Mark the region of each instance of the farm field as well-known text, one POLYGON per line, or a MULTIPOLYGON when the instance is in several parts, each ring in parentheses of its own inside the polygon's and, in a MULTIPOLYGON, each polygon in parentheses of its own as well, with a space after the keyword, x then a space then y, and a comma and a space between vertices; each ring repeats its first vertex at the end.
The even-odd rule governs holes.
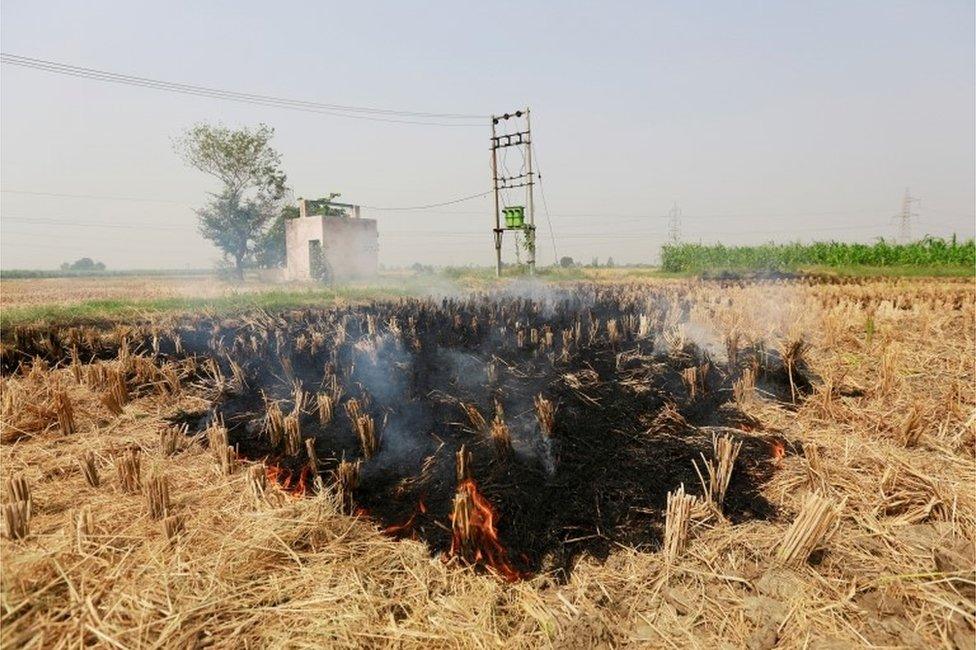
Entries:
POLYGON ((669 272, 690 272, 753 269, 761 269, 785 271, 814 270, 840 271, 848 275, 897 275, 972 277, 976 261, 976 242, 972 239, 960 241, 954 236, 949 239, 927 237, 917 242, 897 244, 880 240, 872 244, 832 242, 777 244, 772 243, 750 246, 705 245, 690 243, 666 245, 662 247, 662 269, 669 272))
POLYGON ((2 391, 3 567, 0 620, 5 648, 94 644, 127 647, 491 647, 973 647, 976 618, 976 372, 976 288, 972 278, 737 280, 661 279, 603 272, 595 279, 446 286, 428 297, 418 285, 330 290, 248 284, 247 294, 207 278, 3 281, 2 391), (96 302, 90 311, 52 310, 53 301, 66 306, 96 302), (71 318, 112 316, 115 320, 76 325, 71 318))

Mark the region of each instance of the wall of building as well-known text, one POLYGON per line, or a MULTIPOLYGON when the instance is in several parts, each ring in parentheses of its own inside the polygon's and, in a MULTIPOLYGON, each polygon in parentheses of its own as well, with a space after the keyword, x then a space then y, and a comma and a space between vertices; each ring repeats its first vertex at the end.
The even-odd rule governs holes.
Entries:
POLYGON ((317 239, 321 241, 323 257, 333 279, 340 280, 375 276, 378 269, 378 232, 375 220, 338 217, 317 217, 286 219, 287 277, 292 280, 310 280, 311 276, 308 241, 317 239))
POLYGON ((311 279, 308 240, 323 240, 323 226, 321 217, 304 217, 306 218, 285 219, 286 251, 286 279, 302 281, 311 279))

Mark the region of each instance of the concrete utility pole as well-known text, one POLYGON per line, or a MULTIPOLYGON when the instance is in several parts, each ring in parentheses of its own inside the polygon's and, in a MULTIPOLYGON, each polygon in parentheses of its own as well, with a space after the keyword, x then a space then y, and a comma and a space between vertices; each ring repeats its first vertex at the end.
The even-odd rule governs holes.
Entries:
POLYGON ((496 258, 496 275, 500 277, 502 268, 501 251, 504 230, 509 230, 517 232, 521 231, 525 238, 527 253, 527 262, 530 274, 535 274, 536 242, 534 211, 534 186, 535 174, 533 169, 530 112, 528 108, 514 112, 491 116, 491 159, 492 177, 495 212, 494 242, 496 258), (499 175, 498 151, 508 147, 519 147, 526 165, 524 172, 511 176, 499 175), (526 187, 525 201, 524 205, 507 205, 502 207, 501 190, 526 187), (500 123, 514 120, 514 131, 498 134, 498 128, 500 123), (518 120, 525 119, 524 130, 519 130, 520 126, 518 120), (505 217, 504 226, 500 220, 503 212, 505 217))
POLYGON ((918 213, 912 211, 912 203, 920 204, 920 199, 911 196, 908 188, 906 188, 902 201, 900 213, 895 216, 899 224, 899 243, 910 243, 913 237, 912 228, 912 220, 918 217, 918 213))
POLYGON ((668 230, 669 242, 673 245, 680 243, 680 225, 681 211, 676 202, 675 202, 667 215, 669 220, 668 223, 668 230))

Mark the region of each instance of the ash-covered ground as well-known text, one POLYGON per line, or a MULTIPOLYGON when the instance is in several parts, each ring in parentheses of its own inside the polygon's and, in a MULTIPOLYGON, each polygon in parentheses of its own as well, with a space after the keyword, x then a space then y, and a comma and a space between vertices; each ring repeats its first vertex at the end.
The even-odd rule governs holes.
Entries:
MULTIPOLYGON (((194 387, 209 398, 213 407, 204 412, 171 414, 173 423, 186 423, 194 434, 223 422, 231 445, 243 458, 262 460, 293 488, 314 489, 305 439, 311 439, 321 485, 333 485, 339 463, 355 464, 358 480, 347 486, 350 511, 367 515, 392 534, 424 540, 433 553, 447 553, 457 541, 452 530, 459 477, 457 455, 462 446, 471 456, 467 474, 490 505, 504 558, 519 575, 552 570, 567 573, 580 553, 604 558, 616 544, 656 549, 661 539, 667 493, 682 484, 691 494, 703 492, 694 461, 703 473, 715 433, 730 434, 743 443, 725 499, 724 515, 735 522, 774 514, 759 490, 774 470, 774 455, 783 443, 736 407, 736 399, 758 387, 767 397, 791 402, 811 387, 801 360, 786 359, 760 342, 712 338, 686 324, 690 305, 631 288, 582 285, 532 296, 476 295, 461 299, 409 299, 363 306, 249 314, 233 318, 194 317, 163 331, 134 330, 124 344, 160 363, 191 363, 194 387), (283 418, 302 441, 297 446, 282 429, 283 418)), ((32 356, 65 357, 70 346, 75 356, 106 357, 119 353, 88 340, 53 335, 32 356)))

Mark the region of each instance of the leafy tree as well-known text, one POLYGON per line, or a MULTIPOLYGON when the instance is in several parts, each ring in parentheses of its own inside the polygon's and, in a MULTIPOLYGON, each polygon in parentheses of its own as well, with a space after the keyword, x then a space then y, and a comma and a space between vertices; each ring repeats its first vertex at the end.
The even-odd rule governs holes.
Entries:
POLYGON ((559 265, 563 268, 571 268, 575 265, 573 258, 568 256, 562 256, 559 261, 559 265))
POLYGON ((286 261, 286 220, 299 217, 299 210, 297 206, 285 205, 257 241, 255 253, 255 260, 258 266, 265 268, 271 268, 283 266, 286 261))
POLYGON ((232 192, 225 191, 213 199, 209 205, 197 211, 199 222, 198 226, 200 234, 210 240, 229 257, 233 258, 235 275, 238 280, 242 280, 245 263, 251 259, 257 245, 257 241, 264 236, 264 230, 273 208, 255 200, 242 200, 232 192))
POLYGON ((242 281, 245 264, 251 261, 285 190, 286 176, 281 169, 280 156, 269 144, 275 132, 273 128, 260 124, 255 128, 234 129, 201 123, 190 128, 174 142, 174 148, 189 166, 219 179, 223 189, 214 195, 209 205, 197 211, 200 233, 215 244, 226 256, 233 259, 237 278, 242 281))

